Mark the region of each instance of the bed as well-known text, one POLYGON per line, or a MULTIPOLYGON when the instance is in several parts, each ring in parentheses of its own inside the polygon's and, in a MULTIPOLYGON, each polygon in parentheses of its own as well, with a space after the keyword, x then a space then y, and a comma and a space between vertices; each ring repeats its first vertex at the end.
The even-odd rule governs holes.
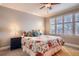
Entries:
POLYGON ((49 56, 54 55, 54 54, 62 49, 62 46, 64 42, 62 38, 58 36, 54 36, 44 35, 40 35, 42 36, 34 37, 22 37, 22 48, 23 52, 27 52, 29 55, 34 56, 49 56))

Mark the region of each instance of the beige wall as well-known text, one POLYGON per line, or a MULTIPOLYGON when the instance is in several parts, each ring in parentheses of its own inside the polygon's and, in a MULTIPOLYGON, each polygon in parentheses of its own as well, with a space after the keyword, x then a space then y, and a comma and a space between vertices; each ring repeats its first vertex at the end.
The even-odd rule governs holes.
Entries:
POLYGON ((45 21, 44 25, 45 23, 45 34, 49 34, 50 28, 50 24, 49 26, 50 22, 49 24, 49 18, 44 18, 44 23, 45 21))
MULTIPOLYGON (((79 45, 79 36, 73 35, 68 36, 70 35, 61 35, 61 37, 66 41, 64 42, 69 43, 79 45)), ((75 12, 79 12, 79 8, 74 9, 72 10, 73 9, 69 10, 65 10, 51 17, 54 17, 66 14, 73 12, 74 13, 75 12)), ((45 18, 45 26, 46 32, 45 30, 46 34, 49 34, 50 28, 50 22, 49 24, 50 18, 45 18)))
POLYGON ((26 13, 18 11, 3 7, 0 6, 0 47, 6 46, 10 44, 10 38, 16 36, 20 34, 17 32, 22 31, 31 31, 33 29, 40 29, 43 33, 44 29, 44 19, 40 17, 26 13))

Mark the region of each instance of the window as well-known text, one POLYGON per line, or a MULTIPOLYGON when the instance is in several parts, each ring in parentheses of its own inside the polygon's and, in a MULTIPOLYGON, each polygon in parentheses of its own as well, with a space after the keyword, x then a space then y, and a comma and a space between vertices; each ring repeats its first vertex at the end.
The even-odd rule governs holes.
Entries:
POLYGON ((59 18, 58 16, 56 20, 57 24, 57 28, 56 32, 57 34, 61 34, 62 32, 62 17, 60 16, 59 18))
POLYGON ((55 24, 55 18, 51 18, 50 20, 50 24, 55 24))
POLYGON ((57 24, 57 34, 61 34, 62 32, 62 24, 57 24))
POLYGON ((67 14, 69 15, 65 15, 64 18, 64 34, 73 34, 73 28, 72 23, 73 25, 72 20, 72 14, 67 14))
POLYGON ((69 15, 65 15, 64 18, 64 22, 72 22, 72 14, 67 14, 69 15))
POLYGON ((51 18, 50 21, 50 34, 55 34, 55 18, 51 18))
POLYGON ((72 34, 72 23, 65 23, 64 26, 64 34, 72 34))
POLYGON ((50 21, 50 33, 53 34, 59 34, 63 35, 61 34, 68 35, 73 35, 74 34, 79 35, 79 12, 78 12, 74 14, 73 13, 64 15, 65 16, 59 16, 55 18, 51 18, 50 21), (75 16, 75 20, 74 18, 75 16))
POLYGON ((75 16, 75 21, 79 21, 79 13, 76 13, 75 16))
POLYGON ((79 33, 79 13, 76 13, 75 16, 75 34, 78 35, 79 33))
POLYGON ((62 22, 62 16, 58 16, 60 17, 57 17, 57 24, 61 24, 62 22))

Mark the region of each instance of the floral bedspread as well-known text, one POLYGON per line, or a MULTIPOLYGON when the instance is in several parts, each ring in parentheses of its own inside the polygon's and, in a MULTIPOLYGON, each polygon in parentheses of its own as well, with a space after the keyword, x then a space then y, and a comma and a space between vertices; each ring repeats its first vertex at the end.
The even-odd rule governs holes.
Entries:
POLYGON ((57 36, 53 36, 45 35, 41 35, 43 36, 35 37, 26 37, 22 38, 22 45, 23 45, 30 49, 34 52, 39 54, 43 54, 47 51, 57 46, 62 45, 64 41, 63 41, 61 37, 57 36))

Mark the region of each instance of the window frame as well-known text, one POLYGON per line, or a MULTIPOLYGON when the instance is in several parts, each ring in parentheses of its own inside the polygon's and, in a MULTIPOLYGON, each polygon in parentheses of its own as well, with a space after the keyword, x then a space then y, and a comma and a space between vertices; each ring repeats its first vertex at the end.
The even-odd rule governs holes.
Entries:
MULTIPOLYGON (((54 28, 55 33, 54 31, 54 33, 50 33, 51 34, 56 34, 55 28, 56 30, 55 26, 57 26, 53 23, 50 23, 50 32, 53 31, 51 29, 51 25, 54 25, 55 30, 54 28)), ((54 22, 55 22, 55 19, 56 18, 52 18, 51 16, 50 21, 53 20, 54 20, 54 22)))
MULTIPOLYGON (((76 14, 78 14, 79 12, 73 12, 65 14, 64 15, 56 16, 54 17, 55 21, 55 25, 54 23, 55 27, 55 35, 64 35, 62 34, 67 35, 75 35, 79 36, 79 34, 76 34, 76 23, 79 23, 79 21, 76 21, 76 14), (68 23, 72 23, 72 33, 70 34, 65 34, 65 29, 64 31, 65 27, 65 23, 66 25, 68 23), (63 22, 65 21, 64 18, 65 15, 73 15, 72 16, 72 22, 63 22), (60 34, 57 33, 57 26, 58 24, 62 24, 62 33, 60 34), (62 23, 58 23, 57 25, 57 17, 61 17, 60 16, 62 17, 62 23)), ((52 18, 53 18, 53 17, 52 16, 52 18)), ((51 29, 50 28, 50 30, 51 30, 51 29)))
POLYGON ((63 21, 63 17, 62 16, 58 16, 57 18, 56 16, 56 34, 58 35, 62 35, 63 33, 63 31, 62 29, 62 31, 62 33, 58 33, 58 30, 57 25, 61 25, 60 24, 62 25, 62 28, 63 30, 63 21), (61 23, 60 23, 57 22, 59 17, 61 17, 62 21, 61 23))
POLYGON ((74 20, 75 26, 75 35, 78 36, 79 36, 79 34, 76 33, 76 23, 79 23, 79 21, 76 21, 76 14, 79 14, 79 12, 75 12, 77 13, 74 13, 75 21, 74 20))
POLYGON ((66 14, 63 16, 64 20, 63 20, 64 22, 63 27, 64 25, 63 30, 64 31, 63 34, 66 35, 73 35, 73 17, 73 13, 69 13, 67 14, 66 14), (65 24, 70 24, 71 22, 72 26, 72 33, 70 34, 65 34, 65 24), (70 14, 72 16, 71 20, 72 18, 72 21, 68 22, 65 22, 65 16, 69 16, 70 14))

